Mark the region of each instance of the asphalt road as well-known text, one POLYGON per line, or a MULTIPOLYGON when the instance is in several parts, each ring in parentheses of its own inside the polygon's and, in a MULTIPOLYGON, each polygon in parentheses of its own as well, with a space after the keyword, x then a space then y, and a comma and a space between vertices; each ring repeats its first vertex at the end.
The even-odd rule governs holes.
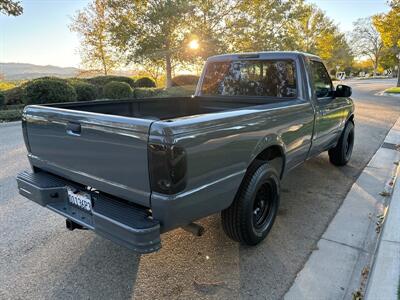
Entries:
POLYGON ((260 245, 252 248, 240 246, 227 238, 221 229, 219 214, 200 220, 207 232, 201 237, 194 237, 181 229, 162 235, 163 247, 159 252, 148 255, 137 255, 100 237, 89 231, 66 231, 63 218, 19 196, 16 188, 15 177, 18 172, 29 168, 19 124, 0 125, 0 299, 16 299, 20 298, 41 299, 133 299, 246 298, 279 299, 284 295, 337 210, 354 181, 378 148, 388 131, 400 115, 400 98, 376 96, 374 94, 394 84, 394 80, 347 81, 353 88, 353 97, 356 103, 356 141, 351 163, 345 167, 337 168, 330 164, 326 153, 314 158, 292 172, 283 182, 281 205, 278 218, 268 238, 260 245))

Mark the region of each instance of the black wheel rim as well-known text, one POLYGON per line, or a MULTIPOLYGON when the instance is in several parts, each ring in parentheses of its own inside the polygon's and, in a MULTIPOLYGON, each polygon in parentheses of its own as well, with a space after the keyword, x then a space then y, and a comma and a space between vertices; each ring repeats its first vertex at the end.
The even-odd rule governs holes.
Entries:
POLYGON ((273 220, 274 216, 274 210, 276 210, 276 198, 277 196, 275 183, 271 180, 270 180, 260 186, 256 194, 253 207, 253 224, 254 228, 258 231, 264 231, 268 227, 269 227, 273 220))

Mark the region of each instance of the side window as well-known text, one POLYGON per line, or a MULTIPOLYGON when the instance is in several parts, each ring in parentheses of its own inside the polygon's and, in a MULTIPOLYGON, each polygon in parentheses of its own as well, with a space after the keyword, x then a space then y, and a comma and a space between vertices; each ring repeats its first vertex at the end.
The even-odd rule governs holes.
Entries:
POLYGON ((238 60, 236 61, 226 61, 209 63, 207 66, 201 92, 203 95, 230 96, 250 96, 263 97, 286 98, 291 98, 296 97, 297 93, 295 63, 291 60, 238 60))
POLYGON ((312 61, 311 59, 310 63, 313 80, 314 89, 316 93, 317 98, 319 98, 330 97, 332 94, 333 88, 331 80, 329 75, 323 63, 318 61, 312 61))

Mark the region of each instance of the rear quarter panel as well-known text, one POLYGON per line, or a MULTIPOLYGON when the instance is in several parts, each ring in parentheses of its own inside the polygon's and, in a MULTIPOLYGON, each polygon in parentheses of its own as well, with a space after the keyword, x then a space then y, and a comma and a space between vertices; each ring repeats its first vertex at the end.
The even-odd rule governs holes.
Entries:
POLYGON ((258 154, 271 145, 279 145, 285 153, 286 168, 291 168, 306 159, 310 146, 312 136, 314 117, 313 108, 310 103, 304 100, 297 99, 279 103, 253 106, 243 109, 177 119, 170 122, 156 122, 151 125, 149 143, 167 143, 176 144, 185 148, 187 155, 187 185, 185 190, 175 195, 168 196, 152 192, 151 200, 153 216, 160 221, 164 230, 176 227, 227 208, 232 202, 249 165, 258 154))

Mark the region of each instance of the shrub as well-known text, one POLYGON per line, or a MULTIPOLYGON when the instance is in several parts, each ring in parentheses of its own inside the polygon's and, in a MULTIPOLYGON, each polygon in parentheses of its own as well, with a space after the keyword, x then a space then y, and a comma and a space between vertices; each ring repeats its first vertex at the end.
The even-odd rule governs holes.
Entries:
POLYGON ((137 79, 135 83, 135 87, 140 88, 155 88, 156 86, 156 85, 155 81, 148 77, 142 77, 138 79, 137 79))
POLYGON ((6 122, 20 120, 22 115, 22 109, 17 109, 19 110, 0 110, 0 122, 6 122))
POLYGON ((0 93, 0 107, 4 105, 5 105, 5 96, 1 91, 0 93))
POLYGON ((195 85, 187 85, 185 86, 180 86, 168 88, 163 91, 162 95, 159 96, 163 97, 188 97, 194 94, 196 87, 195 85))
POLYGON ((179 86, 192 85, 196 85, 199 79, 199 76, 193 75, 179 75, 173 78, 172 79, 172 86, 179 86))
POLYGON ((35 104, 52 103, 63 102, 76 101, 77 95, 73 87, 65 80, 57 78, 49 77, 38 78, 27 83, 25 90, 26 90, 26 97, 24 102, 28 104, 35 104))
POLYGON ((131 87, 128 83, 115 81, 111 81, 104 86, 104 94, 105 98, 111 99, 115 99, 128 98, 132 96, 133 91, 131 87))
POLYGON ((109 75, 105 76, 98 76, 86 79, 84 80, 87 82, 92 84, 96 86, 97 92, 97 98, 103 98, 105 97, 104 90, 104 86, 110 82, 114 81, 126 83, 133 89, 135 84, 135 80, 129 77, 122 76, 118 76, 109 75))
POLYGON ((1 81, 0 84, 0 91, 4 91, 9 90, 16 87, 16 85, 14 83, 1 81))
POLYGON ((165 89, 157 88, 136 88, 134 91, 134 97, 137 98, 145 98, 160 97, 158 98, 167 97, 188 97, 194 94, 196 86, 183 86, 181 87, 173 87, 165 89))
POLYGON ((5 104, 8 105, 13 105, 22 104, 25 102, 26 94, 25 88, 26 84, 22 85, 6 91, 4 91, 5 99, 5 104))
POLYGON ((77 95, 77 101, 86 101, 93 100, 97 98, 97 90, 96 86, 87 82, 79 80, 70 80, 70 83, 73 87, 74 88, 77 95))
POLYGON ((148 98, 157 97, 161 95, 163 91, 163 89, 151 88, 136 88, 134 91, 134 97, 137 98, 148 98))
POLYGON ((98 76, 91 78, 86 79, 86 81, 97 86, 103 87, 104 86, 111 81, 122 82, 129 84, 131 88, 134 88, 135 87, 135 83, 134 79, 130 78, 131 77, 119 76, 108 75, 106 76, 98 76))

